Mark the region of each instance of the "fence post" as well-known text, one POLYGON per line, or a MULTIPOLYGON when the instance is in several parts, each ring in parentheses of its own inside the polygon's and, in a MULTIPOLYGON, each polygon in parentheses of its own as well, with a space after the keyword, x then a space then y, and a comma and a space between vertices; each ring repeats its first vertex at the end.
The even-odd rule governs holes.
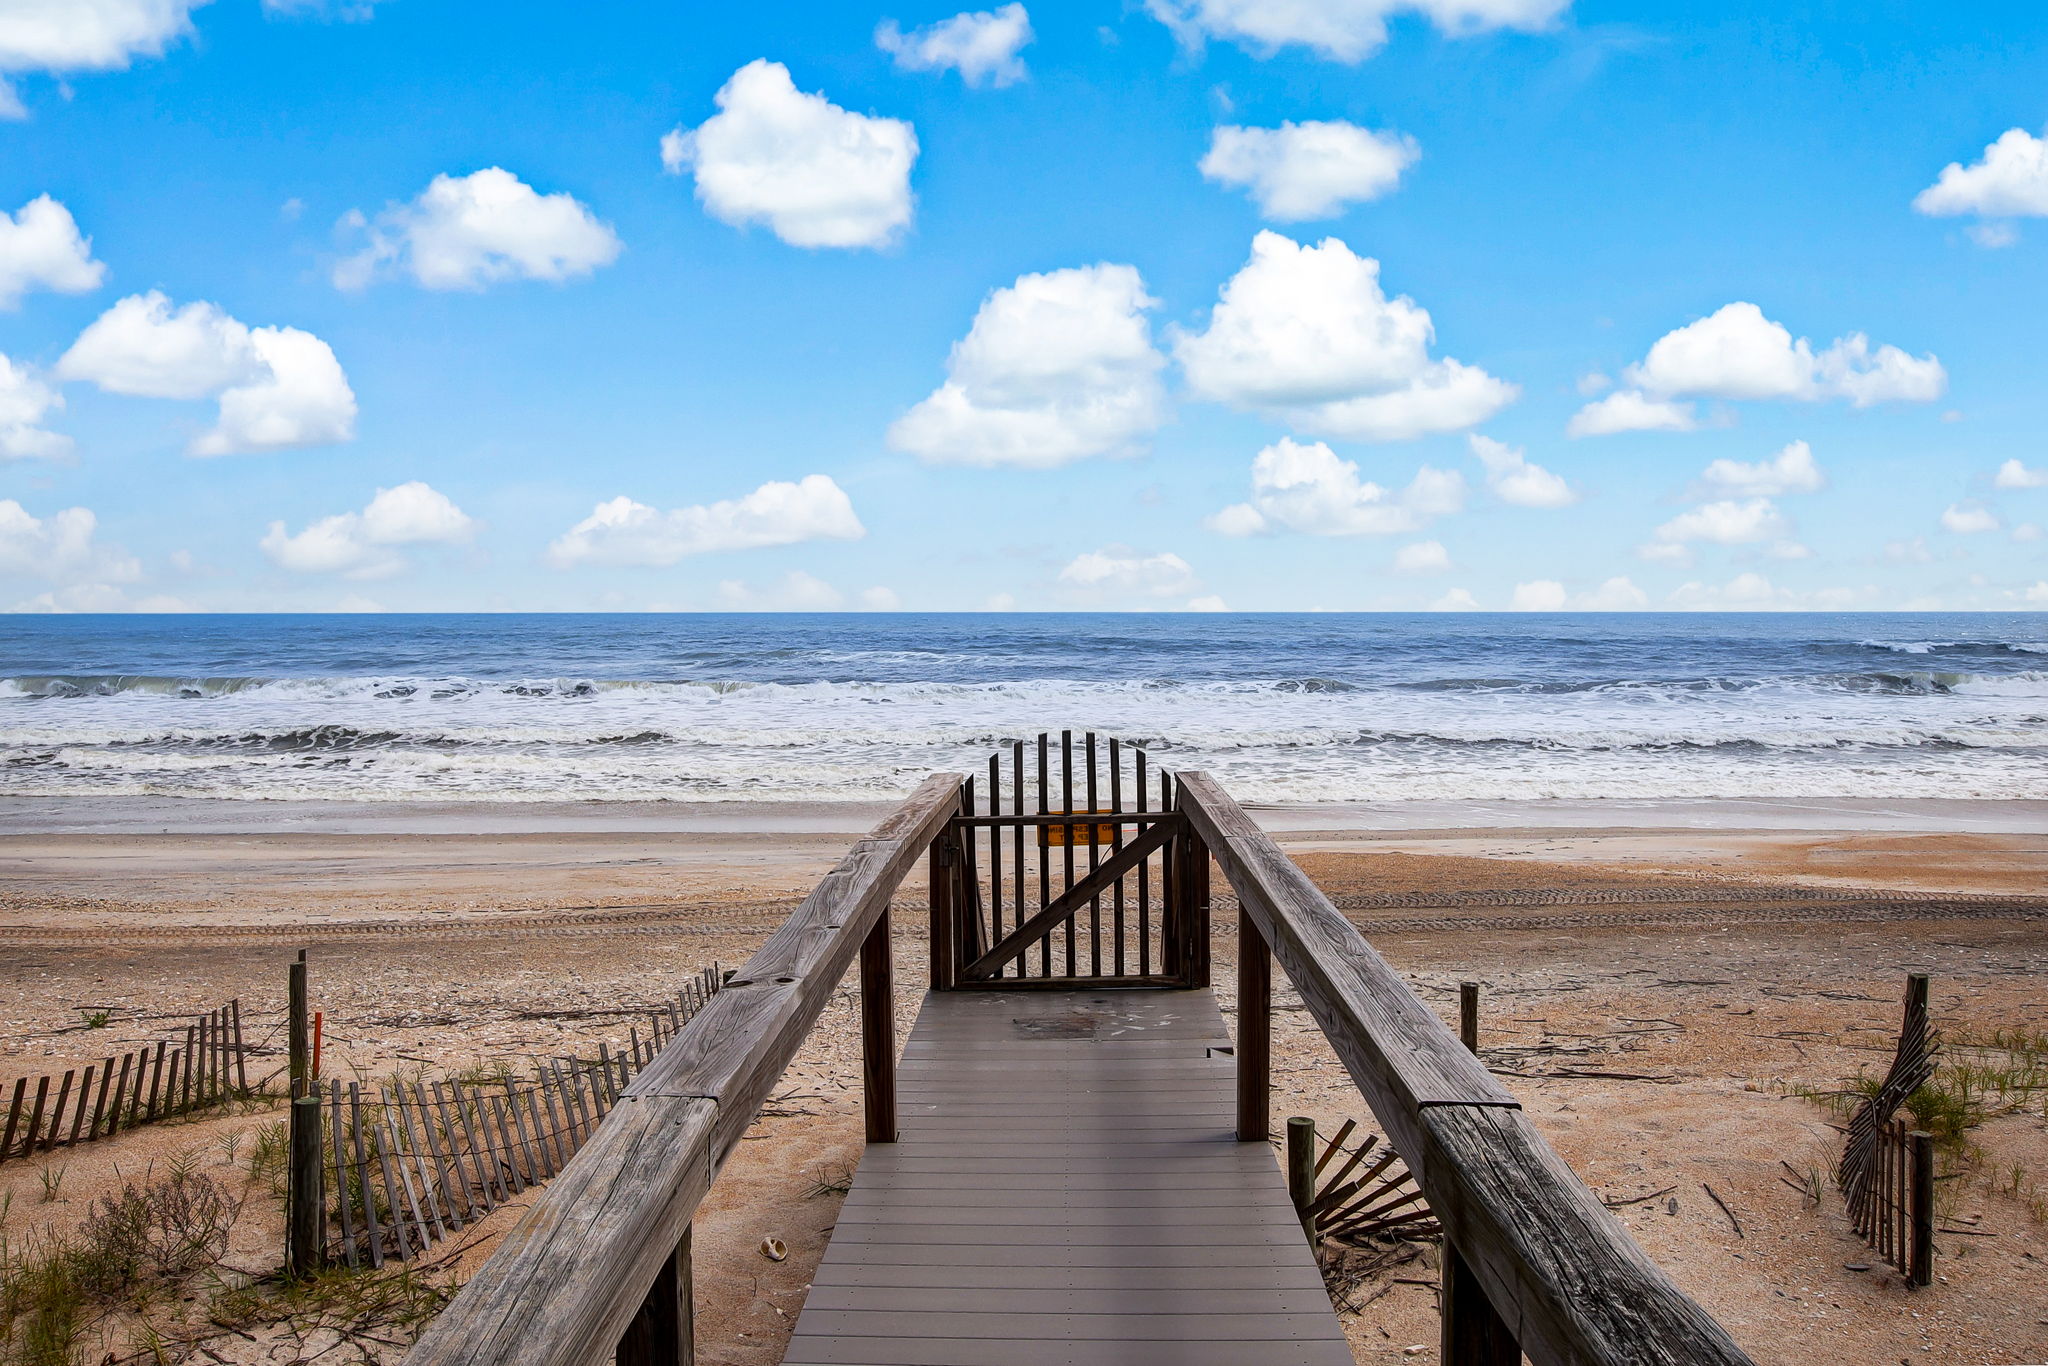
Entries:
POLYGON ((1317 1241, 1313 1219, 1308 1210, 1315 1197, 1316 1129, 1312 1118, 1300 1116, 1289 1117, 1286 1127, 1285 1164, 1288 1191, 1312 1250, 1316 1249, 1317 1241))
POLYGON ((1270 948, 1250 914, 1241 908, 1239 912, 1239 949, 1236 1056, 1237 1076, 1237 1136, 1240 1142, 1266 1142, 1270 1133, 1271 1001, 1272 962, 1270 948))
POLYGON ((1909 1135, 1911 1146, 1911 1180, 1909 1214, 1911 1226, 1911 1242, 1908 1281, 1911 1286, 1924 1287, 1932 1283, 1934 1215, 1934 1155, 1932 1134, 1926 1131, 1916 1130, 1909 1135))
POLYGON ((895 1031, 890 913, 886 907, 862 944, 859 955, 866 1138, 869 1143, 894 1143, 898 1134, 896 1096, 895 1031))
POLYGON ((1460 982, 1460 1039, 1467 1050, 1478 1055, 1478 1021, 1480 988, 1478 982, 1460 982))
POLYGON ((304 1279, 320 1269, 324 1255, 323 1148, 321 1129, 321 1103, 317 1094, 294 1098, 289 1113, 288 1213, 286 1251, 287 1273, 294 1279, 304 1279))
POLYGON ((692 1275, 692 1229, 686 1226, 677 1248, 658 1273, 644 1301, 617 1344, 614 1366, 694 1366, 694 1341, 692 1275))
POLYGON ((288 1069, 290 1097, 295 1101, 305 1094, 310 1073, 307 1001, 307 951, 301 948, 296 959, 289 967, 288 984, 288 1069))

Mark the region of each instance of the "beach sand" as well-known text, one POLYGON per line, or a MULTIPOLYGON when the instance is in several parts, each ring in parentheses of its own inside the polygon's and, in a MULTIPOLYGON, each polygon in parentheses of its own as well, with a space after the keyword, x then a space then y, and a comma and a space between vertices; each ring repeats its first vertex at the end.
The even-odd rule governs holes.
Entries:
MULTIPOLYGON (((1905 972, 1932 972, 1936 1021, 1951 1039, 2016 1027, 2048 1032, 2048 946, 2040 921, 1997 906, 1842 899, 1855 886, 2010 898, 2048 891, 2048 840, 2036 804, 1953 804, 1940 810, 1759 814, 1633 807, 1620 819, 1524 810, 1456 826, 1433 815, 1406 828, 1310 811, 1260 814, 1446 1019, 1462 978, 1484 983, 1487 1058, 1578 1173, 1611 1200, 1668 1192, 1617 1211, 1650 1253, 1763 1363, 2038 1362, 2048 1358, 2048 1133, 2039 1100, 1978 1130, 1979 1164, 1943 1186, 1944 1224, 1936 1286, 1910 1294, 1847 1229, 1832 1192, 1817 1210, 1779 1178, 1826 1169, 1839 1145, 1824 1109, 1799 1095, 1886 1064, 1905 972), (1488 905, 1415 909, 1414 892, 1484 891, 1488 905)), ((326 1013, 329 1075, 450 1067, 622 1041, 630 1014, 706 964, 742 962, 873 814, 865 811, 667 813, 658 808, 409 812, 216 803, 87 807, 48 803, 0 811, 1 1080, 92 1060, 232 996, 241 998, 254 1038, 275 1030, 293 950, 311 948, 314 1005, 326 1013), (79 1006, 115 1009, 107 1030, 83 1029, 79 1006)), ((697 1222, 700 1360, 773 1364, 834 1218, 833 1185, 860 1155, 857 1002, 850 983, 834 998, 765 1116, 726 1168, 697 1222), (770 1234, 792 1250, 780 1264, 758 1252, 770 1234)), ((261 1115, 161 1126, 44 1161, 0 1164, 0 1194, 14 1193, 10 1231, 72 1224, 122 1174, 195 1150, 229 1174, 225 1136, 267 1122, 261 1115), (64 1171, 57 1200, 42 1201, 41 1170, 64 1171)), ((1434 1295, 1425 1258, 1352 1289, 1347 1325, 1358 1361, 1434 1359, 1434 1295)), ((1285 985, 1279 992, 1275 1115, 1312 1114, 1324 1128, 1370 1115, 1285 985)), ((307 1360, 334 1339, 258 1329, 215 1335, 205 1349, 221 1362, 307 1360)), ((466 1275, 517 1216, 516 1204, 437 1251, 440 1277, 466 1275)), ((925 962, 919 914, 897 920, 900 1027, 908 1031, 925 962)), ((249 1271, 276 1262, 275 1214, 254 1198, 229 1261, 249 1271)), ((1229 916, 1217 918, 1217 991, 1229 1008, 1236 950, 1229 916)), ((353 1343, 344 1355, 396 1360, 397 1339, 353 1343)), ((915 878, 898 905, 923 906, 915 878)))

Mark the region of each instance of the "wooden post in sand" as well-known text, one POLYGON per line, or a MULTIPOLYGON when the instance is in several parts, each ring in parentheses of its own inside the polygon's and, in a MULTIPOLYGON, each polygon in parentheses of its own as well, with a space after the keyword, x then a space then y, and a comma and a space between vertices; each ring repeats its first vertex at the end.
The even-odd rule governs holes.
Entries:
POLYGON ((1250 914, 1240 909, 1236 1055, 1237 1081, 1237 1139, 1242 1142, 1267 1142, 1270 1131, 1271 1014, 1271 950, 1250 914))
POLYGON ((307 1093, 310 1074, 310 1054, 307 979, 307 950, 301 949, 296 960, 290 965, 288 980, 288 1073, 290 1098, 295 1101, 307 1093))
POLYGON ((321 1129, 321 1102, 319 1096, 309 1094, 293 1099, 289 1113, 288 1209, 286 1251, 286 1270, 293 1279, 305 1279, 321 1268, 324 1257, 323 1147, 321 1129))

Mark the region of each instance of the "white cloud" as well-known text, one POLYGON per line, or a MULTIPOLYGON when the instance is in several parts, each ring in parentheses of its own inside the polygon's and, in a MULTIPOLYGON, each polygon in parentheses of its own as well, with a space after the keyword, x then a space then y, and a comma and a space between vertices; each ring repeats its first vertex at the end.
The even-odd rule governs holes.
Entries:
POLYGON ((348 22, 362 22, 374 17, 375 6, 383 0, 263 0, 263 7, 266 14, 291 18, 301 17, 348 22))
POLYGON ((863 610, 886 612, 902 611, 901 597, 893 590, 884 586, 874 586, 861 591, 857 598, 863 610))
POLYGON ((82 236, 73 217, 64 205, 45 194, 28 202, 12 216, 0 210, 0 309, 17 309, 23 295, 36 287, 60 293, 82 293, 98 287, 106 276, 106 265, 92 258, 90 241, 82 236))
POLYGON ((1759 497, 1744 501, 1724 500, 1707 503, 1687 511, 1656 528, 1651 542, 1639 548, 1639 554, 1645 559, 1683 562, 1688 558, 1686 546, 1697 541, 1729 546, 1785 538, 1790 528, 1770 499, 1759 497))
POLYGON ((1841 397, 1859 408, 1887 401, 1933 401, 1946 390, 1947 374, 1933 354, 1916 358, 1892 345, 1873 348, 1864 334, 1851 334, 1817 353, 1808 339, 1797 338, 1751 303, 1735 302, 1659 338, 1642 361, 1623 372, 1628 388, 1579 410, 1567 431, 1579 436, 1646 429, 1683 429, 1691 424, 1690 410, 1671 401, 1688 398, 1812 401, 1841 397))
POLYGON ((90 324, 59 361, 55 372, 63 379, 92 382, 105 391, 126 395, 178 399, 219 398, 219 422, 192 442, 190 454, 205 456, 333 443, 353 439, 356 410, 355 396, 332 349, 318 337, 293 327, 249 328, 210 303, 194 303, 175 310, 161 292, 123 298, 90 324))
POLYGON ((1367 202, 1394 190, 1403 172, 1421 156, 1419 146, 1411 136, 1390 132, 1378 132, 1340 121, 1285 122, 1275 129, 1231 126, 1217 127, 1199 168, 1204 177, 1216 183, 1248 190, 1267 219, 1285 222, 1328 218, 1341 214, 1348 204, 1367 202))
POLYGON ((1573 437, 1607 435, 1632 431, 1693 431, 1699 426, 1691 404, 1652 398, 1638 391, 1623 389, 1587 404, 1577 411, 1567 424, 1567 435, 1573 437))
POLYGON ((884 19, 875 32, 875 43, 882 50, 892 54, 899 69, 925 71, 959 70, 964 83, 975 87, 985 83, 1000 87, 1025 79, 1028 73, 1017 53, 1034 38, 1024 5, 1012 2, 992 11, 966 12, 905 34, 894 19, 884 19))
POLYGON ((0 499, 0 577, 28 578, 52 585, 49 589, 8 609, 17 612, 107 612, 188 610, 187 605, 174 598, 156 595, 134 600, 121 586, 141 579, 141 564, 119 547, 97 541, 97 518, 89 508, 71 507, 38 519, 13 499, 0 499))
POLYGON ((1193 395, 1256 409, 1301 429, 1352 439, 1385 441, 1468 428, 1493 416, 1516 397, 1518 388, 1455 360, 1429 358, 1433 327, 1429 314, 1407 296, 1390 299, 1381 290, 1378 261, 1357 256, 1336 237, 1308 248, 1269 230, 1255 237, 1250 260, 1223 287, 1203 333, 1176 333, 1173 347, 1193 395))
POLYGON ((2024 489, 2048 487, 2048 466, 2030 468, 2016 458, 2010 458, 2001 464, 1994 478, 1994 486, 2001 489, 2024 489))
POLYGON ((1192 567, 1181 557, 1168 551, 1147 556, 1122 545, 1076 555, 1057 575, 1060 584, 1090 597, 1121 596, 1164 598, 1187 595, 1200 585, 1192 567))
POLYGON ((1809 444, 1803 440, 1795 440, 1784 447, 1771 460, 1748 463, 1724 458, 1714 460, 1705 468, 1693 496, 1713 498, 1773 497, 1787 494, 1816 492, 1825 487, 1826 478, 1814 459, 1809 444))
POLYGON ((341 220, 344 229, 366 233, 368 245, 335 265, 332 277, 337 287, 360 290, 381 274, 403 271, 423 287, 438 290, 476 290, 507 279, 564 280, 589 273, 615 260, 623 247, 614 231, 565 191, 542 196, 507 170, 493 166, 460 178, 440 173, 414 201, 389 206, 373 220, 354 209, 341 220))
POLYGON ((1997 515, 1981 504, 1973 501, 1949 505, 1940 516, 1941 526, 1949 532, 1959 534, 1979 534, 2000 530, 2002 523, 1997 515))
POLYGON ((417 480, 391 488, 380 488, 363 510, 321 518, 296 535, 288 535, 283 521, 273 521, 259 544, 266 556, 281 567, 299 573, 339 573, 355 579, 382 577, 405 569, 407 561, 393 549, 404 545, 461 543, 473 536, 476 524, 446 496, 417 480))
POLYGON ((2048 533, 2038 524, 2029 522, 2016 525, 2010 533, 2010 539, 2017 543, 2032 543, 2042 540, 2048 533))
POLYGON ((1417 531, 1435 517, 1461 509, 1466 485, 1459 473, 1423 466, 1405 490, 1395 491, 1360 478, 1357 463, 1339 458, 1324 442, 1304 444, 1285 437, 1257 454, 1251 466, 1253 492, 1251 502, 1227 507, 1208 519, 1209 528, 1227 536, 1241 536, 1286 530, 1324 536, 1397 534, 1417 531))
POLYGON ((189 453, 201 456, 270 451, 352 440, 357 409, 354 394, 332 349, 318 337, 296 328, 263 327, 250 331, 249 338, 262 369, 254 379, 221 392, 218 423, 192 443, 189 453))
POLYGON ((602 503, 549 547, 547 558, 555 567, 566 568, 583 563, 651 567, 671 566, 686 556, 785 545, 820 539, 857 540, 866 534, 845 492, 828 476, 816 473, 796 482, 768 482, 742 498, 662 512, 622 496, 602 503))
POLYGON ((1970 223, 1964 230, 1974 243, 1986 249, 2002 249, 2017 244, 2020 237, 2018 228, 2013 223, 2002 221, 1970 223))
POLYGON ((1469 447, 1486 468, 1486 487, 1499 499, 1513 505, 1534 508, 1560 508, 1576 503, 1580 497, 1562 477, 1527 461, 1523 450, 1476 433, 1468 436, 1469 447))
POLYGON ((740 580, 722 580, 717 588, 722 604, 735 609, 753 611, 833 611, 843 606, 844 596, 830 584, 804 571, 793 569, 772 585, 759 590, 740 580))
POLYGON ((2048 603, 2048 580, 2041 580, 2023 590, 2019 595, 2026 601, 2031 602, 2048 603))
POLYGON ((1552 612, 1564 610, 1568 600, 1568 594, 1563 584, 1553 579, 1516 583, 1511 596, 1510 611, 1552 612))
POLYGON ((11 0, 0 8, 0 117, 23 118, 27 114, 7 77, 30 71, 60 73, 125 69, 134 57, 159 55, 169 43, 191 31, 189 12, 208 0, 11 0))
POLYGON ((1790 605, 1787 594, 1773 586, 1768 577, 1754 572, 1745 572, 1718 586, 1692 582, 1685 583, 1671 593, 1667 599, 1675 607, 1700 610, 1749 610, 1790 605))
MULTIPOLYGON (((2038 138, 2015 126, 1986 147, 1982 159, 1968 167, 1952 162, 1941 172, 1935 184, 1917 194, 1912 206, 1920 213, 1933 216, 1978 215, 1989 218, 2048 216, 2048 138, 2038 138)), ((1981 245, 2005 246, 2017 238, 2008 224, 1991 224, 1990 240, 1979 239, 1981 245)))
POLYGON ((1418 575, 1448 572, 1454 567, 1444 546, 1439 541, 1429 540, 1404 545, 1397 550, 1393 560, 1393 568, 1397 573, 1418 575))
POLYGON ((721 111, 693 130, 674 129, 661 140, 662 160, 670 173, 693 172, 697 197, 712 215, 735 226, 764 221, 784 242, 803 247, 880 247, 894 240, 911 222, 913 202, 908 179, 919 148, 908 122, 858 114, 834 105, 821 94, 800 93, 783 65, 758 59, 739 69, 714 98, 721 111))
POLYGON ((1452 588, 1431 603, 1429 611, 1478 611, 1480 606, 1470 590, 1464 588, 1452 588))
POLYGON ((1916 536, 1910 539, 1895 539, 1886 543, 1882 553, 1886 563, 1903 564, 1922 564, 1931 563, 1934 557, 1924 536, 1916 536))
POLYGON ((58 362, 57 373, 62 379, 90 381, 106 392, 135 396, 180 399, 201 399, 257 377, 261 367, 247 327, 211 303, 195 302, 173 310, 168 298, 158 290, 121 299, 89 325, 58 362))
POLYGON ((1401 12, 1417 13, 1451 36, 1463 36, 1503 28, 1534 30, 1544 27, 1569 7, 1570 0, 1146 0, 1146 9, 1192 47, 1208 37, 1232 41, 1264 56, 1286 46, 1304 46, 1330 59, 1353 64, 1371 55, 1387 42, 1387 19, 1401 12))
POLYGON ((63 408, 63 397, 31 370, 0 354, 0 461, 29 458, 61 458, 72 450, 71 437, 47 430, 41 425, 52 411, 63 408))
POLYGON ((1013 594, 1005 592, 999 592, 988 597, 983 604, 982 610, 990 612, 1010 612, 1016 610, 1016 600, 1013 594))
POLYGON ((1625 575, 1607 579, 1595 589, 1577 596, 1573 604, 1577 610, 1592 611, 1627 611, 1644 609, 1648 604, 1648 596, 1625 575))
POLYGON ((1192 598, 1186 603, 1184 611, 1206 613, 1217 613, 1226 612, 1230 610, 1225 600, 1218 595, 1210 594, 1192 598))
POLYGON ((889 444, 935 464, 1050 468, 1089 456, 1131 454, 1166 417, 1161 357, 1153 345, 1144 312, 1154 306, 1135 267, 1100 264, 1023 276, 985 298, 966 337, 952 347, 946 383, 891 424, 889 444))

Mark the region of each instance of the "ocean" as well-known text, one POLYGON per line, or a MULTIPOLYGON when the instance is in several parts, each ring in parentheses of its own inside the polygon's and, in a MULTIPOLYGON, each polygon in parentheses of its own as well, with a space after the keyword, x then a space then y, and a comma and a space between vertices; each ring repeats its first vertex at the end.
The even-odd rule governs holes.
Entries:
POLYGON ((522 615, 9 617, 0 628, 0 797, 140 796, 377 801, 870 801, 898 796, 933 769, 972 767, 999 745, 1046 730, 1091 729, 1147 745, 1165 766, 1212 770, 1244 801, 1283 804, 1563 798, 2036 798, 2048 796, 2048 616, 2029 614, 1349 615, 522 615))

